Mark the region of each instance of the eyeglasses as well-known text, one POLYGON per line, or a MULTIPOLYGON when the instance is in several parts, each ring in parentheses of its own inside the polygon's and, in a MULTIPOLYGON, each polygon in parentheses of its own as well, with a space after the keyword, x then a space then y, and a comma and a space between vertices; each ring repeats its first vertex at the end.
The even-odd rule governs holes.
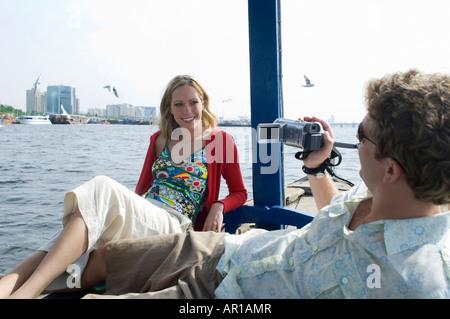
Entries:
MULTIPOLYGON (((357 131, 359 143, 355 144, 356 148, 358 148, 359 149, 361 145, 363 139, 365 139, 374 144, 374 145, 378 145, 374 141, 367 137, 364 132, 362 127, 362 123, 360 123, 357 131)), ((397 162, 404 171, 405 171, 404 167, 395 157, 391 156, 390 157, 397 162)))
POLYGON ((375 145, 377 145, 374 141, 367 137, 364 132, 362 127, 362 123, 360 123, 357 131, 359 143, 356 144, 358 149, 360 148, 361 144, 363 139, 365 139, 369 141, 375 145))

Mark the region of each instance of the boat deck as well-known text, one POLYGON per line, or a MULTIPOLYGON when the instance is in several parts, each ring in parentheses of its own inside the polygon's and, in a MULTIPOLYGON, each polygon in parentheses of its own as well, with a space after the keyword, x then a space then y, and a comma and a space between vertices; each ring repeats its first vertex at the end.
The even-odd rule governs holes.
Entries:
MULTIPOLYGON (((307 212, 315 215, 318 211, 307 177, 304 177, 288 185, 285 189, 285 206, 294 209, 307 212)), ((350 189, 352 187, 348 184, 334 179, 335 184, 340 191, 345 191, 350 189)), ((245 205, 253 205, 253 200, 249 200, 245 205)))

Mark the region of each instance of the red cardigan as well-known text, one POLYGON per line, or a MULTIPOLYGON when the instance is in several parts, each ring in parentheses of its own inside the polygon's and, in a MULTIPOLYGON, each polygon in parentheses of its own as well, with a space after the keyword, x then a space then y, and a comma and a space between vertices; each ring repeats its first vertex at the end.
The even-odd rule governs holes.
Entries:
MULTIPOLYGON (((208 176, 208 193, 205 199, 206 205, 206 209, 198 213, 194 227, 194 230, 201 231, 212 204, 218 201, 224 204, 224 213, 236 209, 245 203, 247 199, 247 191, 244 185, 239 163, 237 149, 233 138, 229 133, 216 129, 211 133, 211 137, 206 142, 205 150, 206 152, 208 176), (218 200, 220 189, 221 178, 223 175, 228 187, 229 193, 224 199, 218 200)), ((149 189, 153 182, 152 165, 156 159, 156 155, 154 149, 156 139, 160 133, 160 130, 151 136, 150 143, 139 180, 137 184, 135 192, 139 195, 143 195, 149 189)))

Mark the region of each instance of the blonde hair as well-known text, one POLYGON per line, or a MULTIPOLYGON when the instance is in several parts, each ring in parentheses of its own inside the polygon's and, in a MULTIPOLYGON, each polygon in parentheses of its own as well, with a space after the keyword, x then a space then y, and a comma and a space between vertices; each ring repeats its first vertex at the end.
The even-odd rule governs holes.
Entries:
POLYGON ((177 75, 168 84, 161 101, 160 106, 160 114, 159 129, 165 138, 169 139, 174 129, 180 127, 171 114, 170 110, 171 108, 172 95, 175 89, 184 85, 189 85, 196 90, 203 104, 202 119, 202 126, 206 129, 212 129, 216 127, 217 117, 210 111, 210 100, 208 95, 204 89, 195 78, 189 75, 177 75))
POLYGON ((395 158, 401 165, 405 173, 406 179, 417 199, 439 205, 449 203, 450 193, 450 76, 443 74, 423 74, 415 69, 404 73, 396 73, 370 82, 367 88, 366 98, 368 107, 368 114, 374 121, 371 132, 377 143, 376 157, 379 159, 387 157, 395 158))

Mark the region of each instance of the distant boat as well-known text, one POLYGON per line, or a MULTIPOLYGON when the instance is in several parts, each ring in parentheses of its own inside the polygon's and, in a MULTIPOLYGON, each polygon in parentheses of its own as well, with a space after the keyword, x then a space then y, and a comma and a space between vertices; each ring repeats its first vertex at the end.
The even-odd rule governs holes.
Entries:
POLYGON ((75 124, 75 123, 71 116, 66 112, 66 111, 62 104, 61 107, 61 114, 52 114, 49 116, 49 120, 50 120, 52 124, 75 124))
POLYGON ((251 123, 249 118, 231 119, 229 119, 219 118, 218 125, 221 126, 251 126, 251 123))
POLYGON ((20 124, 41 125, 50 125, 52 124, 50 120, 48 115, 30 115, 28 116, 23 116, 18 118, 20 124))

